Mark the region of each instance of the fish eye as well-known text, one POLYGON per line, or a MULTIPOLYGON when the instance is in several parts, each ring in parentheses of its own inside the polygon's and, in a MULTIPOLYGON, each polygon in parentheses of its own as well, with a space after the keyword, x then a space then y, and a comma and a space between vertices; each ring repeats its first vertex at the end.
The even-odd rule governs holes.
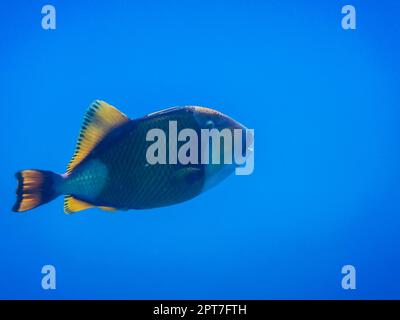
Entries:
POLYGON ((210 129, 213 128, 214 128, 214 122, 212 120, 208 120, 206 123, 206 128, 210 129))

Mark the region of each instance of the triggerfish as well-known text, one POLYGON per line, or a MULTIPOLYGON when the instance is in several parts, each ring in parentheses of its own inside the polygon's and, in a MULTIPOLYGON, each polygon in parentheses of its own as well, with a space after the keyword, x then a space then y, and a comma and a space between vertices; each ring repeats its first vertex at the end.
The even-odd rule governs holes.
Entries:
MULTIPOLYGON (((136 209, 148 209, 176 204, 193 198, 221 181, 233 172, 239 166, 235 163, 191 161, 178 161, 177 156, 172 154, 170 148, 155 150, 154 157, 168 160, 164 163, 154 163, 148 159, 149 153, 156 142, 170 146, 171 142, 149 137, 149 133, 153 128, 165 132, 167 139, 184 129, 190 129, 200 136, 202 129, 233 130, 239 129, 246 130, 244 126, 227 116, 215 110, 198 106, 175 107, 153 113, 138 119, 130 119, 114 107, 102 101, 96 100, 87 110, 74 154, 65 174, 57 174, 53 172, 33 169, 21 171, 15 174, 18 181, 17 199, 12 211, 20 212, 32 209, 51 201, 60 195, 64 195, 64 213, 71 213, 95 207, 108 211, 136 209), (171 123, 176 125, 177 132, 171 132, 171 123)), ((199 159, 204 152, 216 152, 210 148, 206 150, 200 145, 194 149, 178 150, 186 143, 179 134, 180 138, 174 137, 176 144, 176 154, 188 157, 188 151, 198 151, 199 159)), ((251 146, 245 141, 241 153, 246 155, 247 149, 251 146)))

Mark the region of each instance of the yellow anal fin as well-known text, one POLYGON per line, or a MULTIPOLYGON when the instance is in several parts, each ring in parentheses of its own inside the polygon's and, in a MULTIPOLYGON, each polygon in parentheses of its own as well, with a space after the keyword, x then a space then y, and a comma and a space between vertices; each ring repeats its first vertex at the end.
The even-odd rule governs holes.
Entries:
POLYGON ((85 158, 108 133, 114 128, 124 123, 129 121, 129 118, 114 107, 103 101, 95 100, 91 105, 86 113, 75 151, 75 152, 70 162, 67 167, 67 173, 71 173, 75 167, 85 159, 85 158))
POLYGON ((101 206, 97 207, 100 208, 102 210, 110 212, 114 212, 118 210, 118 209, 111 207, 101 206))
POLYGON ((94 206, 88 203, 74 198, 75 197, 69 196, 65 196, 64 201, 64 212, 68 214, 84 210, 91 208, 95 207, 94 206))

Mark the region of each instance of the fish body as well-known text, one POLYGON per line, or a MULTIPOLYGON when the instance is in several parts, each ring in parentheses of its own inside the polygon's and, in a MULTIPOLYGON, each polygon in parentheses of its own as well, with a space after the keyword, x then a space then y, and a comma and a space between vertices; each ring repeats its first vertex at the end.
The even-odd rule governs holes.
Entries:
MULTIPOLYGON (((171 152, 170 144, 176 143, 175 150, 179 150, 187 141, 178 141, 176 135, 182 130, 190 129, 201 137, 201 130, 213 128, 245 129, 244 127, 232 119, 214 110, 201 107, 182 107, 172 108, 151 114, 139 119, 130 119, 113 107, 102 101, 94 101, 86 115, 75 153, 67 169, 67 173, 60 175, 48 171, 34 170, 25 170, 15 174, 19 182, 17 193, 17 200, 13 211, 26 211, 48 202, 60 195, 65 195, 64 212, 70 213, 94 207, 98 207, 108 211, 135 209, 148 209, 176 204, 193 198, 221 181, 235 170, 235 164, 206 164, 199 162, 181 164, 171 152), (153 128, 165 132, 168 137, 175 136, 173 140, 166 139, 165 158, 173 161, 160 164, 150 164, 148 160, 148 151, 154 140, 148 140, 148 134, 153 128), (177 124, 175 130, 171 130, 171 123, 177 124)), ((204 151, 199 143, 196 151, 200 156, 204 151)))

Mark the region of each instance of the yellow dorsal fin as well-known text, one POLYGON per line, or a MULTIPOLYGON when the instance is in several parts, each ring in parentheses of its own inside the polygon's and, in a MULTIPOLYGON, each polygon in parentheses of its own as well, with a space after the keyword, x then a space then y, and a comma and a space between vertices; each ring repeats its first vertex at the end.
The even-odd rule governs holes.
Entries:
POLYGON ((64 201, 64 212, 68 214, 84 210, 91 208, 95 207, 94 206, 86 202, 76 199, 72 196, 65 196, 64 201))
POLYGON ((70 162, 67 167, 67 174, 71 173, 76 166, 83 161, 83 160, 108 133, 114 128, 130 120, 129 118, 114 107, 103 101, 95 100, 91 105, 86 113, 75 151, 75 152, 70 162))

